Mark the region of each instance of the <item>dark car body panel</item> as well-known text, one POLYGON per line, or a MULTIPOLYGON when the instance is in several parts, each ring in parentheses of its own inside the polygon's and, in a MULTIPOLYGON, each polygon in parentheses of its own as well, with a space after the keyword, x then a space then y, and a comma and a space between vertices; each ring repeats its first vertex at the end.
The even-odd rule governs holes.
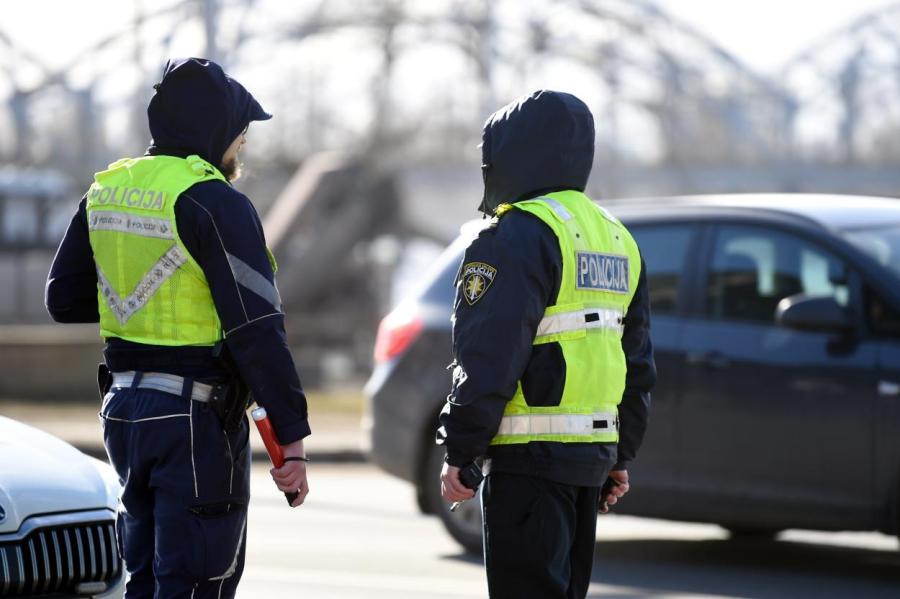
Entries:
MULTIPOLYGON (((874 335, 867 327, 867 293, 874 293, 900 313, 900 277, 839 235, 840 227, 900 221, 900 202, 848 197, 726 196, 603 203, 628 226, 641 247, 643 232, 674 226, 690 230, 676 290, 665 313, 653 314, 652 335, 659 374, 647 436, 631 471, 633 486, 626 500, 616 506, 616 512, 761 529, 801 528, 897 531, 900 473, 900 390, 895 398, 885 385, 900 384, 900 337, 874 335), (799 331, 765 323, 711 317, 708 302, 714 251, 722 238, 756 231, 798 245, 809 259, 827 258, 827 282, 841 287, 853 331, 799 331), (831 272, 834 263, 845 267, 844 277, 831 272)), ((391 472, 422 485, 424 444, 431 442, 437 414, 449 388, 449 374, 442 369, 450 361, 449 310, 453 290, 444 286, 446 318, 436 330, 427 330, 398 360, 384 385, 369 385, 375 413, 385 401, 379 397, 389 391, 403 415, 401 427, 390 426, 374 413, 373 458, 391 472)))
POLYGON ((444 251, 418 289, 397 309, 406 309, 422 321, 422 330, 404 351, 394 358, 377 364, 365 388, 368 404, 369 453, 371 460, 388 472, 409 481, 420 481, 437 428, 437 416, 449 391, 449 374, 447 367, 451 360, 450 325, 455 279, 463 251, 482 225, 471 226, 444 251))
POLYGON ((372 417, 370 455, 374 462, 389 473, 409 481, 418 481, 427 455, 426 447, 434 443, 434 434, 437 427, 437 415, 447 395, 449 387, 449 374, 446 367, 450 360, 449 322, 442 328, 426 329, 397 361, 378 367, 369 384, 378 388, 370 394, 372 417))

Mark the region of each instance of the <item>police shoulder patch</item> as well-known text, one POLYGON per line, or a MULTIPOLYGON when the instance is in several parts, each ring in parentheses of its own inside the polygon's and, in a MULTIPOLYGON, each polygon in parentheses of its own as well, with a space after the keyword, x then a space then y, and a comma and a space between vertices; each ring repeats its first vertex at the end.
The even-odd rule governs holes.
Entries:
POLYGON ((462 293, 468 304, 473 305, 482 297, 491 285, 497 274, 497 269, 489 264, 481 262, 470 262, 463 265, 461 275, 462 293))

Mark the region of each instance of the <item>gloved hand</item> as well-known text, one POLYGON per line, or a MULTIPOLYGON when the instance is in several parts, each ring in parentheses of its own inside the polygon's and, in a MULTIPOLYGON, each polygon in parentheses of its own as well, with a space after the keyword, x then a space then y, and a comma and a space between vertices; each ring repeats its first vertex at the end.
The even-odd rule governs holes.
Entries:
MULTIPOLYGON (((291 507, 297 507, 303 503, 309 491, 305 461, 286 461, 281 468, 270 468, 270 473, 278 489, 284 492, 298 492, 297 498, 291 503, 291 507)), ((302 439, 282 447, 285 458, 294 457, 305 457, 305 453, 302 439)))

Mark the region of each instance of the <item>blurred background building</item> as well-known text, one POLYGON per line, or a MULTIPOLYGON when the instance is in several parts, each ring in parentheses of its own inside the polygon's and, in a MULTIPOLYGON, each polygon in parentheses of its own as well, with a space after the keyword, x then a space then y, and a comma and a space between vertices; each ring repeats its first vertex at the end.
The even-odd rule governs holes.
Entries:
MULTIPOLYGON (((277 119, 252 126, 244 156, 246 176, 236 184, 256 202, 281 268, 279 281, 304 382, 358 375, 367 370, 377 321, 410 286, 465 220, 475 217, 480 194, 480 130, 485 117, 502 104, 537 87, 571 91, 588 102, 596 118, 597 146, 590 192, 595 198, 750 191, 819 191, 897 196, 900 192, 900 4, 860 5, 850 19, 769 71, 759 71, 679 15, 677 2, 644 0, 378 0, 164 0, 78 3, 79 20, 64 24, 64 39, 43 26, 37 3, 20 3, 18 18, 5 18, 0 27, 0 314, 6 365, 25 377, 21 387, 40 391, 23 371, 62 335, 80 357, 96 345, 94 327, 44 330, 43 282, 53 252, 93 172, 120 156, 141 154, 149 141, 144 110, 168 56, 201 55, 217 60, 252 91, 277 119), (37 49, 53 48, 53 61, 37 49)), ((764 26, 756 31, 760 49, 773 42, 764 26)))

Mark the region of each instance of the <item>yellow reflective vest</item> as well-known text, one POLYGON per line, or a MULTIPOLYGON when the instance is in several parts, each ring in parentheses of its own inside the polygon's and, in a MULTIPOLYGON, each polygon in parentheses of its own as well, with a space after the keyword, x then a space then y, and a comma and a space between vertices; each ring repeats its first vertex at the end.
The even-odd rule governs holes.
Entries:
POLYGON ((533 344, 559 343, 565 363, 565 380, 560 404, 553 406, 530 406, 519 381, 514 397, 507 403, 498 433, 492 440, 491 445, 526 443, 532 441, 582 442, 618 442, 618 407, 625 387, 626 361, 621 345, 625 315, 634 295, 640 274, 641 262, 638 247, 631 235, 619 221, 580 192, 564 191, 500 207, 498 215, 514 209, 530 212, 547 224, 557 236, 562 257, 562 272, 558 294, 554 303, 547 308, 539 324, 533 344))
POLYGON ((87 194, 87 216, 90 241, 97 269, 101 337, 116 337, 139 343, 168 346, 198 345, 211 346, 223 338, 222 328, 203 271, 189 253, 179 237, 175 217, 175 204, 182 192, 199 182, 226 178, 215 168, 197 155, 184 158, 165 156, 148 156, 119 160, 97 175, 87 194))

